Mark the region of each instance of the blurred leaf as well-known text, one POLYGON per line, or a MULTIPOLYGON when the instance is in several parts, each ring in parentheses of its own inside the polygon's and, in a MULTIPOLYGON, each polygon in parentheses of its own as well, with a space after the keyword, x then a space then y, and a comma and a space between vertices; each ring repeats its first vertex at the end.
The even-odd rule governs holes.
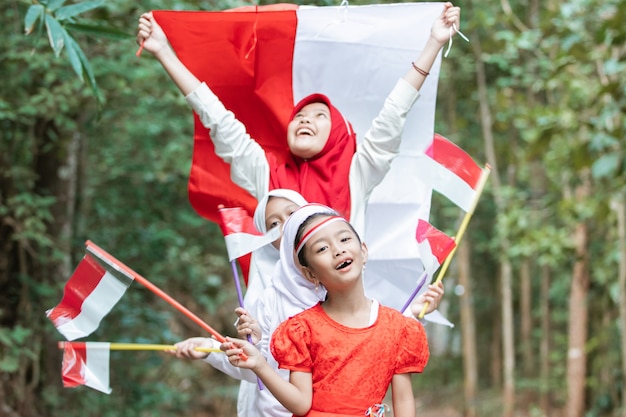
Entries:
POLYGON ((43 18, 44 12, 44 7, 41 5, 35 4, 30 6, 28 10, 24 19, 24 26, 25 34, 28 35, 32 32, 35 24, 38 20, 43 18))
POLYGON ((136 35, 127 33, 112 27, 83 24, 69 23, 65 26, 68 30, 75 31, 98 36, 115 40, 123 40, 132 39, 136 35))
POLYGON ((79 78, 81 82, 84 82, 83 73, 83 65, 81 59, 79 55, 80 51, 80 47, 78 45, 68 33, 65 30, 63 33, 66 46, 66 51, 72 67, 79 78))
POLYGON ((603 155, 592 163, 592 173, 594 178, 614 177, 618 169, 620 159, 620 155, 617 153, 613 153, 609 154, 603 155))
POLYGON ((45 23, 47 31, 50 44, 54 52, 56 57, 59 57, 64 45, 64 40, 66 36, 65 30, 59 23, 55 18, 50 15, 46 14, 45 17, 45 23))
POLYGON ((58 9, 64 4, 66 0, 48 0, 47 3, 47 9, 51 11, 51 12, 55 12, 58 9))
POLYGON ((56 11, 55 16, 58 20, 62 21, 67 19, 78 15, 87 11, 100 7, 105 4, 105 0, 93 0, 62 7, 56 11))

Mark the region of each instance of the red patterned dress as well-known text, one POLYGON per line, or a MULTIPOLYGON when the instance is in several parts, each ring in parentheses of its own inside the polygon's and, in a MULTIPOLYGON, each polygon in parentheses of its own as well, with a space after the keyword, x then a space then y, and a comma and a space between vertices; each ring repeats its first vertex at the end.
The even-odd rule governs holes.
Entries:
POLYGON ((379 306, 378 317, 371 326, 363 328, 350 328, 333 321, 319 304, 287 320, 278 327, 272 336, 271 351, 280 368, 311 373, 313 391, 312 406, 306 417, 334 417, 363 416, 369 408, 382 402, 394 374, 422 372, 428 360, 429 354, 427 338, 423 326, 416 320, 402 316, 398 311, 384 306, 379 306))

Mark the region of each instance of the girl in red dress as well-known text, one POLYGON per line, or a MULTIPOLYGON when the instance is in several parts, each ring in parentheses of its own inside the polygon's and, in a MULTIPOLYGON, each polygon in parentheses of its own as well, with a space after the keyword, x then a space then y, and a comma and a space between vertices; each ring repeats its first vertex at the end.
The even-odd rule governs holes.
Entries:
POLYGON ((288 319, 279 326, 272 336, 271 352, 280 367, 290 371, 289 382, 276 373, 254 346, 243 340, 229 338, 222 346, 233 365, 252 370, 279 401, 296 416, 322 417, 340 417, 384 414, 385 407, 382 403, 390 383, 392 390, 392 406, 395 417, 415 417, 415 407, 410 374, 422 372, 428 360, 429 353, 426 334, 421 323, 366 297, 363 286, 363 271, 367 258, 367 248, 349 223, 326 206, 311 204, 296 211, 285 224, 285 230, 297 230, 295 241, 282 240, 281 245, 289 245, 303 272, 296 279, 306 280, 314 285, 317 292, 323 287, 328 293, 324 301, 288 319), (249 357, 244 362, 239 355, 243 352, 249 357))

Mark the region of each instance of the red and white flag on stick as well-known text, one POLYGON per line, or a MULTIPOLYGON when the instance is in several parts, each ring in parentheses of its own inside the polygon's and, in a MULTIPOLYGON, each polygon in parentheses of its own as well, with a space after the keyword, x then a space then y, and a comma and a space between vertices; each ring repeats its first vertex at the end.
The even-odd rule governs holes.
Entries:
MULTIPOLYGON (((407 309, 414 299, 421 291, 427 280, 430 282, 441 265, 449 255, 456 247, 454 240, 443 232, 439 230, 423 219, 419 218, 415 236, 418 244, 418 248, 424 269, 415 289, 411 294, 401 310, 403 312, 407 309)), ((437 318, 432 320, 433 321, 453 327, 452 323, 439 314, 436 314, 437 318)))
MULTIPOLYGON (((128 285, 124 287, 124 291, 100 291, 99 284, 83 285, 83 280, 91 281, 99 283, 98 276, 105 277, 109 272, 113 275, 121 275, 130 282, 136 281, 167 302, 209 333, 220 342, 225 342, 224 337, 196 315, 163 291, 92 242, 86 241, 86 250, 89 258, 87 272, 75 273, 66 285, 63 299, 60 305, 48 311, 47 314, 59 331, 70 340, 88 335, 96 329, 100 321, 110 310, 120 298, 128 285), (86 318, 80 317, 85 305, 89 307, 86 318), (74 322, 74 316, 81 318, 78 322, 74 322), (101 303, 105 308, 98 308, 101 303), (92 301, 86 304, 85 300, 92 301)), ((246 354, 242 354, 241 358, 247 358, 246 354)))
MULTIPOLYGON (((454 239, 455 245, 445 259, 437 276, 436 282, 441 281, 464 234, 492 169, 487 165, 481 169, 466 152, 439 134, 435 134, 432 143, 426 151, 423 163, 418 167, 428 185, 448 198, 465 212, 461 223, 454 239)), ((427 302, 419 316, 423 317, 428 307, 427 302)))
POLYGON ((55 307, 46 311, 46 315, 53 323, 59 332, 68 340, 73 340, 87 336, 97 329, 101 321, 121 298, 133 280, 133 276, 124 272, 114 264, 101 259, 87 252, 66 284, 61 302, 55 307))
POLYGON ((448 256, 456 246, 455 241, 445 233, 439 230, 426 221, 419 219, 416 231, 416 239, 418 243, 418 247, 424 267, 429 276, 433 277, 436 272, 448 256))
POLYGON ((470 212, 477 196, 477 192, 484 170, 474 162, 473 158, 458 146, 439 134, 434 134, 432 143, 426 150, 423 157, 417 167, 423 180, 427 185, 445 196, 466 212, 470 212))
POLYGON ((253 219, 246 210, 240 207, 229 208, 219 207, 220 223, 220 227, 224 235, 227 250, 230 261, 233 261, 262 247, 276 240, 280 237, 280 227, 273 228, 265 234, 258 231, 255 226, 253 219))
POLYGON ((109 385, 109 343, 105 342, 62 342, 58 345, 64 349, 62 367, 62 378, 64 387, 74 387, 85 385, 92 388, 107 394, 111 392, 109 385))

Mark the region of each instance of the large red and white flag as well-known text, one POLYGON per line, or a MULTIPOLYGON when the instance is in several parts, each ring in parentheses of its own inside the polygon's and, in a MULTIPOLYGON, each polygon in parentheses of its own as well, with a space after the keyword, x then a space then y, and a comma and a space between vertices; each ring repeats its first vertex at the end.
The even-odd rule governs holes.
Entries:
MULTIPOLYGON (((380 5, 311 7, 282 4, 271 6, 250 7, 221 12, 153 11, 154 15, 182 62, 201 80, 206 82, 226 106, 247 128, 250 135, 266 149, 277 155, 287 155, 286 128, 293 107, 302 97, 315 92, 325 94, 352 124, 360 141, 399 78, 407 72, 427 41, 432 24, 442 11, 443 3, 399 3, 380 5)), ((413 168, 432 140, 437 87, 441 59, 439 55, 420 91, 421 96, 408 115, 400 151, 384 180, 371 195, 367 210, 365 239, 371 247, 365 283, 367 294, 375 294, 381 303, 400 309, 402 300, 411 292, 422 267, 414 239, 413 231, 418 218, 429 218, 431 191, 413 168)), ((252 213, 256 205, 255 199, 230 181, 229 166, 216 156, 209 134, 195 114, 194 151, 188 187, 190 201, 198 214, 219 223, 218 206, 241 207, 252 213)))
POLYGON ((64 387, 74 387, 85 385, 107 394, 111 392, 109 385, 109 343, 105 342, 63 342, 62 346, 64 350, 62 366, 62 378, 64 387))
POLYGON ((439 230, 426 221, 419 219, 415 236, 418 243, 418 249, 420 253, 425 270, 432 279, 434 275, 441 265, 456 246, 455 241, 445 233, 439 230))
POLYGON ((46 315, 53 323, 59 332, 64 335, 67 340, 73 340, 87 336, 97 329, 101 320, 110 312, 113 307, 121 298, 133 280, 132 276, 122 271, 118 266, 87 252, 65 285, 63 297, 58 305, 46 311, 46 315))
POLYGON ((219 208, 220 222, 220 226, 225 238, 226 246, 230 262, 256 250, 276 240, 280 237, 280 228, 276 227, 271 229, 265 234, 260 233, 256 228, 252 217, 248 215, 247 211, 239 207, 234 208, 219 208))
POLYGON ((480 180, 484 170, 474 162, 473 158, 458 146, 439 134, 434 134, 432 142, 425 152, 424 156, 416 167, 424 181, 433 189, 441 193, 466 212, 471 210, 476 201, 480 180))

